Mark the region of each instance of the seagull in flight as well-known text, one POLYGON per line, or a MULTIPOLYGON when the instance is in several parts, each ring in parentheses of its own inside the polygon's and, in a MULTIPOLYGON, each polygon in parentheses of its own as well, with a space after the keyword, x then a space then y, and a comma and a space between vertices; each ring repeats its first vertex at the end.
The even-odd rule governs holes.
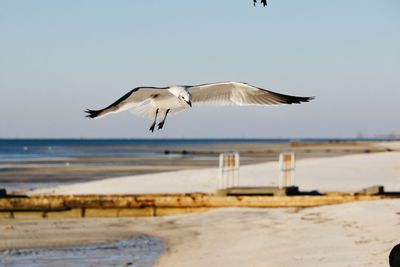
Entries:
POLYGON ((193 106, 209 105, 216 106, 243 106, 256 105, 256 106, 300 103, 311 101, 315 97, 301 97, 281 94, 240 82, 220 82, 205 84, 188 86, 150 87, 136 87, 110 105, 100 110, 86 110, 87 118, 100 118, 112 113, 116 113, 130 109, 135 114, 139 116, 150 118, 154 120, 149 130, 154 133, 158 115, 162 115, 162 119, 158 124, 158 129, 162 129, 168 114, 174 114, 193 106))

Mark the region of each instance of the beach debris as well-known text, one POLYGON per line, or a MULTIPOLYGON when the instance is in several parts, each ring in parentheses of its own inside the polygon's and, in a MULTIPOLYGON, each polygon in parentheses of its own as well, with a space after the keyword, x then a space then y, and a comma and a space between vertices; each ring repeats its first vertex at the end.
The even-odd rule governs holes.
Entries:
POLYGON ((390 267, 396 267, 400 266, 400 244, 396 244, 398 245, 394 246, 389 255, 389 261, 390 267))
POLYGON ((357 194, 374 195, 381 195, 385 193, 384 186, 382 185, 375 185, 368 187, 361 190, 355 193, 357 194))
POLYGON ((5 197, 7 196, 7 192, 5 188, 0 188, 0 198, 5 197))
POLYGON ((2 228, 5 230, 14 230, 15 228, 13 225, 9 224, 7 225, 6 225, 2 228))

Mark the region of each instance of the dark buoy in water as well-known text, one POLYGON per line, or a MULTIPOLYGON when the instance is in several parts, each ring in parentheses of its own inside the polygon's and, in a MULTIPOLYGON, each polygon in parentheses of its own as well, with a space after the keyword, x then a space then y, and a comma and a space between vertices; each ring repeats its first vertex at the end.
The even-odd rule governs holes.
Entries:
POLYGON ((400 267, 400 244, 396 244, 398 245, 394 246, 389 255, 389 263, 390 267, 400 267))

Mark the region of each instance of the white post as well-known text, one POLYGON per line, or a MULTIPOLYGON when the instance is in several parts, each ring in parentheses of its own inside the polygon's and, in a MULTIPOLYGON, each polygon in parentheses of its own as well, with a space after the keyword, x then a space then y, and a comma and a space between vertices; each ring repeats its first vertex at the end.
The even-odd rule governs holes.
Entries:
POLYGON ((219 189, 222 189, 230 187, 237 186, 239 182, 239 172, 240 160, 239 153, 222 153, 224 154, 220 154, 219 161, 219 168, 218 185, 219 189))
POLYGON ((223 188, 223 182, 222 178, 223 180, 224 166, 224 154, 220 154, 219 161, 219 170, 218 183, 218 187, 219 189, 223 188))
POLYGON ((280 153, 279 160, 280 177, 279 186, 280 188, 284 187, 293 186, 295 182, 294 178, 295 164, 295 157, 294 153, 290 152, 280 153))
POLYGON ((240 160, 239 153, 236 152, 235 155, 235 178, 233 182, 233 186, 239 186, 239 176, 240 160))

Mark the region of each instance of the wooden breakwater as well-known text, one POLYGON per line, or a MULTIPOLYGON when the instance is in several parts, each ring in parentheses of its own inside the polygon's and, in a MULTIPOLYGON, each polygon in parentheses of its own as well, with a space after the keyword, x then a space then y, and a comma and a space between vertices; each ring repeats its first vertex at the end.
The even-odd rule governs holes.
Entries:
POLYGON ((49 218, 88 217, 123 217, 146 216, 159 216, 203 211, 216 208, 231 207, 279 208, 286 207, 293 207, 302 208, 345 203, 355 201, 375 200, 389 198, 399 198, 398 194, 390 196, 384 195, 352 194, 336 193, 329 193, 322 195, 290 196, 222 196, 198 193, 190 194, 157 194, 135 195, 53 195, 26 197, 17 197, 9 196, 6 198, 0 198, 0 219, 11 218, 49 218))

